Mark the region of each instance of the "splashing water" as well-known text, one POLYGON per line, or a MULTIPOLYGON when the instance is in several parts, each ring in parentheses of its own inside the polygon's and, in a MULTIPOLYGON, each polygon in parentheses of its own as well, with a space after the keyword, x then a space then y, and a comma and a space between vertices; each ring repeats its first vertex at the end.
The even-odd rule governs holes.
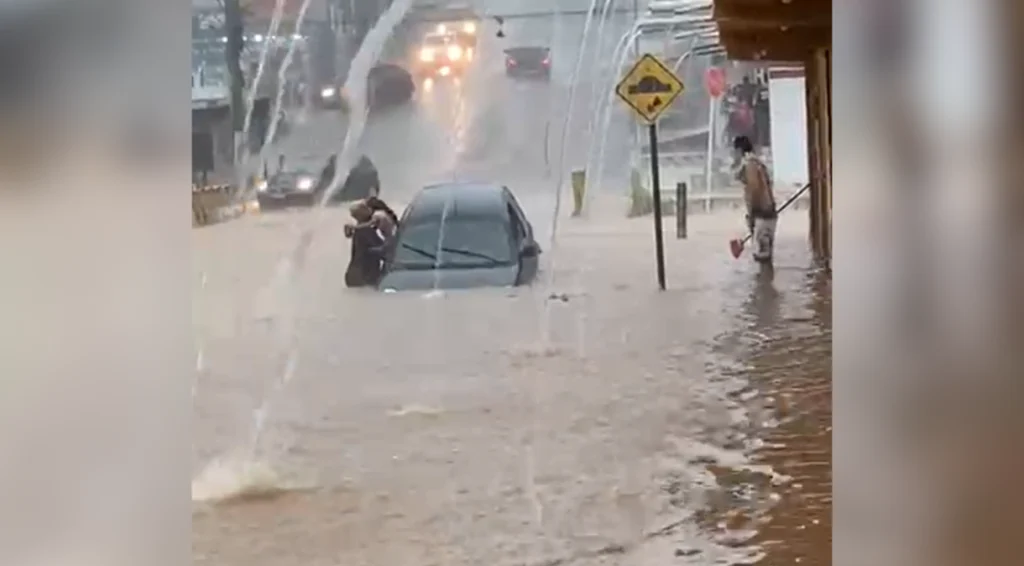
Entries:
POLYGON ((287 74, 293 63, 295 50, 298 44, 296 37, 301 35, 302 27, 310 4, 310 0, 303 0, 296 19, 295 29, 287 51, 278 72, 277 83, 277 89, 273 109, 271 113, 271 121, 266 136, 266 140, 274 140, 276 136, 278 125, 280 121, 280 111, 287 81, 287 74))
MULTIPOLYGON (((560 215, 562 196, 565 180, 565 174, 564 170, 567 152, 569 131, 575 106, 575 93, 596 9, 599 0, 592 0, 586 17, 579 50, 570 79, 570 86, 568 92, 568 106, 560 143, 560 151, 558 163, 558 176, 555 193, 554 214, 551 230, 551 245, 553 257, 557 244, 557 232, 560 215)), ((554 266, 550 270, 549 283, 553 283, 554 273, 554 266)))
MULTIPOLYGON (((544 296, 548 295, 554 286, 557 263, 557 234, 561 211, 562 197, 565 181, 565 166, 567 150, 569 143, 568 137, 575 105, 575 94, 597 5, 599 0, 592 0, 585 20, 583 32, 577 56, 570 79, 570 84, 567 95, 568 105, 561 135, 559 157, 557 166, 558 174, 555 190, 555 197, 550 239, 551 256, 544 296)), ((545 303, 541 324, 542 343, 547 344, 550 339, 550 331, 551 303, 545 303)))
MULTIPOLYGON (((273 278, 266 287, 270 300, 282 304, 272 318, 280 333, 280 339, 287 351, 285 366, 279 378, 270 384, 261 404, 253 413, 251 435, 246 451, 212 461, 192 483, 193 502, 221 502, 274 496, 285 491, 294 491, 297 487, 287 484, 270 465, 256 457, 276 400, 296 375, 298 354, 295 318, 298 298, 298 277, 304 268, 307 254, 319 226, 323 221, 323 208, 339 188, 345 176, 354 164, 354 149, 365 127, 368 115, 366 88, 369 71, 378 60, 387 41, 412 5, 412 0, 396 0, 365 37, 351 64, 350 73, 344 87, 350 98, 350 122, 343 147, 338 156, 335 176, 309 225, 302 232, 292 252, 277 264, 273 278)), ((296 26, 300 25, 310 0, 304 0, 296 26)), ((295 49, 293 41, 288 55, 295 49)), ((280 90, 276 104, 280 104, 280 90)), ((270 128, 277 127, 273 121, 270 128)))
POLYGON ((268 41, 264 42, 261 51, 256 73, 246 101, 246 111, 243 126, 243 139, 247 139, 250 130, 255 102, 258 92, 258 86, 262 79, 269 53, 271 42, 269 39, 276 36, 282 19, 285 0, 276 0, 272 13, 271 21, 266 34, 268 41))
MULTIPOLYGON (((277 84, 277 89, 265 140, 274 140, 278 129, 281 115, 280 111, 287 79, 287 74, 293 62, 295 50, 298 44, 296 37, 301 34, 302 27, 310 4, 310 0, 304 0, 296 17, 294 32, 289 42, 286 54, 278 71, 277 84)), ((244 179, 251 162, 250 156, 246 153, 244 158, 238 166, 238 175, 243 189, 237 193, 241 195, 240 201, 251 198, 254 187, 245 186, 244 179)), ((247 105, 246 119, 243 129, 243 140, 248 138, 257 89, 255 87, 250 90, 250 95, 247 105)), ((266 42, 261 53, 260 63, 253 84, 258 85, 262 75, 269 48, 269 42, 266 42)), ((282 9, 283 0, 278 0, 274 10, 278 20, 272 20, 271 26, 268 30, 267 37, 273 37, 277 31, 281 15, 277 11, 282 9)), ((260 154, 265 155, 266 144, 260 154)))
MULTIPOLYGON (((603 46, 606 26, 608 22, 611 8, 615 0, 602 0, 599 18, 599 23, 595 41, 595 46, 599 49, 603 46)), ((592 85, 591 91, 588 103, 598 100, 599 90, 603 85, 601 80, 595 80, 592 85)), ((588 137, 592 136, 598 133, 594 131, 595 123, 598 117, 595 113, 590 113, 587 128, 588 137)))
MULTIPOLYGON (((601 187, 605 169, 605 153, 607 145, 607 137, 606 133, 610 123, 613 105, 616 95, 614 91, 614 80, 622 74, 629 51, 629 44, 634 42, 640 36, 639 26, 635 25, 621 37, 613 54, 614 67, 615 72, 610 75, 607 86, 609 94, 605 99, 595 114, 600 117, 600 135, 592 135, 590 147, 588 153, 594 150, 594 143, 597 143, 595 174, 587 181, 588 185, 601 187)), ((586 191, 587 199, 593 198, 592 191, 586 191)))

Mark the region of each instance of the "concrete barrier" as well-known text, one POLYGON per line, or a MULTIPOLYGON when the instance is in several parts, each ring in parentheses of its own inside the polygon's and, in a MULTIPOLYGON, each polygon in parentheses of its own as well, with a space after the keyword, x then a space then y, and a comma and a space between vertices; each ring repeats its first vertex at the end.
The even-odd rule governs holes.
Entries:
POLYGON ((234 197, 234 189, 231 185, 215 184, 213 185, 192 185, 192 221, 193 227, 205 226, 222 222, 238 217, 244 214, 259 213, 258 201, 237 201, 234 197))

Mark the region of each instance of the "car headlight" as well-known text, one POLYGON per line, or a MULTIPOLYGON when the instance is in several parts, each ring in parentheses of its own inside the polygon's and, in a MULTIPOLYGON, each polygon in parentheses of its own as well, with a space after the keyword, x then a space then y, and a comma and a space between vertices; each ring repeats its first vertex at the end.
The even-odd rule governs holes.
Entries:
POLYGON ((310 191, 313 187, 313 179, 307 177, 303 177, 298 180, 297 184, 297 188, 302 191, 310 191))
POLYGON ((332 87, 328 87, 321 90, 321 98, 330 98, 334 97, 337 93, 336 89, 332 87))
POLYGON ((447 26, 444 24, 439 24, 436 29, 437 33, 442 33, 442 34, 447 32, 447 26))
POLYGON ((268 185, 267 181, 263 180, 257 184, 257 191, 262 192, 266 191, 268 189, 268 185))
POLYGON ((475 34, 477 30, 476 24, 473 22, 465 22, 463 26, 464 32, 471 34, 475 34))
POLYGON ((454 45, 449 47, 447 52, 449 59, 454 60, 458 60, 462 58, 463 54, 463 50, 459 45, 454 45))
POLYGON ((420 53, 420 60, 424 62, 430 62, 434 60, 434 52, 429 49, 423 49, 420 53))

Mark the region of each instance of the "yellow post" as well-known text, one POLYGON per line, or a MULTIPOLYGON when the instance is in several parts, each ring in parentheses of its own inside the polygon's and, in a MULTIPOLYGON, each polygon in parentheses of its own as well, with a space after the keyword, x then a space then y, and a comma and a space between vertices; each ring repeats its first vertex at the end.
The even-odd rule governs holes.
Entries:
POLYGON ((581 215, 583 210, 584 200, 586 188, 586 174, 585 170, 574 170, 571 174, 571 181, 573 193, 574 207, 572 216, 577 217, 581 215))

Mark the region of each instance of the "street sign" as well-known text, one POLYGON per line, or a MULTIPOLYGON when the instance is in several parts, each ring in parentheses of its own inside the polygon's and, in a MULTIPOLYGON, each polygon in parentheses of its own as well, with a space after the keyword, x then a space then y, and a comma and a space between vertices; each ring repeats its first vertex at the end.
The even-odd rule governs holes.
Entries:
POLYGON ((705 85, 709 95, 713 98, 718 98, 726 91, 726 80, 725 71, 719 67, 712 67, 707 69, 705 77, 705 85))
POLYGON ((629 106, 633 109, 640 118, 649 124, 653 124, 684 90, 684 84, 673 72, 654 56, 645 53, 625 75, 616 87, 616 94, 629 106))

